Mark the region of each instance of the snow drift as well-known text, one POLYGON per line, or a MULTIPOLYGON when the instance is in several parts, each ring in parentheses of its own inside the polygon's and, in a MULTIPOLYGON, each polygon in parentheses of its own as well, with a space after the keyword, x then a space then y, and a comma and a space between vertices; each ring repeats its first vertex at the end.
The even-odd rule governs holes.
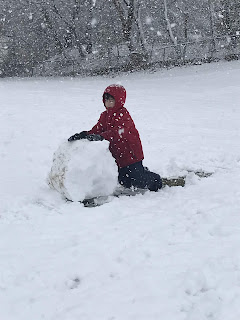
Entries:
POLYGON ((111 194, 117 186, 117 178, 118 174, 117 170, 117 166, 108 148, 109 144, 107 141, 102 141, 90 142, 87 140, 81 140, 73 142, 63 142, 54 154, 52 167, 48 177, 48 183, 50 187, 58 191, 65 197, 73 201, 81 201, 84 199, 100 196, 105 196, 111 194))

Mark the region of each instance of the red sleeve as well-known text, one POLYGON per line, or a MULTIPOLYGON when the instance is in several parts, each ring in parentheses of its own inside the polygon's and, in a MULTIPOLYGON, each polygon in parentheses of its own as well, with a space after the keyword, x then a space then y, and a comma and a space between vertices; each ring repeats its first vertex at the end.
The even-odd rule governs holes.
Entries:
POLYGON ((117 139, 117 140, 128 139, 132 127, 135 127, 134 123, 130 115, 126 109, 125 111, 121 112, 116 118, 114 122, 114 127, 107 131, 101 133, 101 137, 102 135, 106 140, 111 141, 117 139))
POLYGON ((105 116, 106 116, 104 112, 100 115, 100 117, 97 123, 92 129, 87 132, 90 134, 100 134, 105 130, 104 125, 105 127, 105 116))

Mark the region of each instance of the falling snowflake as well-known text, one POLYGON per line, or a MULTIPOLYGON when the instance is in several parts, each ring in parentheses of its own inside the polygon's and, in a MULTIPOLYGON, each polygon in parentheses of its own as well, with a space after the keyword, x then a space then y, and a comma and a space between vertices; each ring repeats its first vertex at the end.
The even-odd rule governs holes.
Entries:
POLYGON ((152 20, 151 17, 146 17, 146 24, 151 24, 152 20))
POLYGON ((95 18, 94 17, 91 21, 92 28, 93 27, 97 24, 97 19, 95 18))
POLYGON ((124 128, 120 129, 119 128, 118 132, 121 137, 122 133, 124 133, 124 128))

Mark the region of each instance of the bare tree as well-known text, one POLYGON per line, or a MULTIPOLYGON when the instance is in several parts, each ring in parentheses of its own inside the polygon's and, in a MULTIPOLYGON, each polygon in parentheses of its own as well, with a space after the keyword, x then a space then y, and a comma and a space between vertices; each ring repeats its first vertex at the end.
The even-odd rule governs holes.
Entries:
POLYGON ((169 18, 168 11, 168 5, 167 0, 164 0, 164 13, 167 26, 167 29, 171 40, 176 47, 177 45, 177 38, 174 36, 172 28, 172 25, 169 18))
POLYGON ((135 0, 127 0, 129 1, 123 0, 124 1, 118 0, 112 0, 117 10, 122 26, 123 33, 123 37, 128 47, 131 54, 134 50, 133 39, 132 33, 133 31, 133 27, 135 23, 135 18, 134 14, 135 6, 135 0))
POLYGON ((63 61, 55 68, 58 73, 71 62, 80 67, 85 63, 84 68, 91 70, 91 63, 99 68, 105 65, 105 69, 121 63, 130 66, 141 64, 148 59, 155 62, 162 60, 172 63, 182 58, 187 60, 205 56, 209 51, 210 41, 212 53, 220 54, 223 46, 217 38, 225 36, 225 54, 227 47, 229 56, 233 51, 237 55, 238 41, 240 34, 240 19, 239 15, 240 1, 222 0, 67 0, 0 0, 0 44, 5 48, 0 55, 0 61, 7 75, 31 74, 35 66, 56 61, 63 61))

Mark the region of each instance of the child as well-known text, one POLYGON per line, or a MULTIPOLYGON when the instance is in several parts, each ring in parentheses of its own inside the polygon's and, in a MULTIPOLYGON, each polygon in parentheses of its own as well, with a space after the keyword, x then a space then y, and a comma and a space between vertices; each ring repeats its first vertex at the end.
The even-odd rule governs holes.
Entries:
POLYGON ((126 89, 122 86, 113 84, 106 88, 103 94, 103 102, 106 109, 101 115, 96 125, 89 131, 83 131, 72 136, 67 141, 72 141, 82 139, 87 139, 90 141, 94 141, 106 139, 110 142, 109 149, 118 166, 118 180, 121 185, 127 188, 146 188, 152 191, 156 191, 162 187, 162 182, 161 178, 158 174, 151 172, 145 167, 143 167, 142 162, 144 158, 140 136, 131 117, 124 105, 126 98, 126 89))

